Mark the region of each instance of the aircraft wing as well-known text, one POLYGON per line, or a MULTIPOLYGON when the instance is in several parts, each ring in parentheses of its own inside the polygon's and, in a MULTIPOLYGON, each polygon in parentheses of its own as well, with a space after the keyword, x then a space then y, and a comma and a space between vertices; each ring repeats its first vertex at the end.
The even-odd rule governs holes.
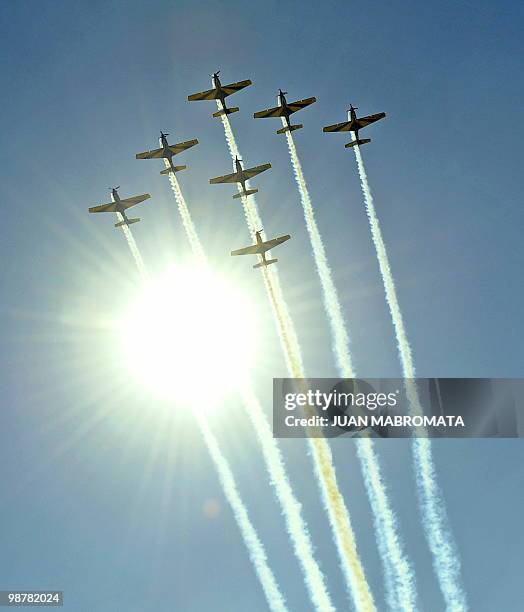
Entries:
POLYGON ((285 235, 264 242, 243 248, 236 250, 232 251, 230 255, 236 256, 236 255, 259 254, 265 253, 267 251, 290 239, 291 235, 285 235))
POLYGON ((283 116, 283 106, 276 106, 278 107, 269 108, 262 111, 256 112, 253 114, 254 118, 263 118, 278 117, 283 116))
POLYGON ((188 97, 188 101, 212 100, 219 98, 219 91, 216 87, 215 89, 208 90, 190 95, 188 97))
POLYGON ((260 165, 252 168, 245 169, 243 170, 243 174, 245 179, 249 179, 265 171, 270 168, 271 168, 271 164, 267 162, 267 164, 260 165))
POLYGON ((90 213, 109 212, 116 212, 116 205, 113 201, 109 203, 100 205, 88 208, 90 213))
POLYGON ((260 244, 262 245, 254 245, 247 247, 231 251, 231 255, 233 256, 240 255, 257 254, 261 254, 267 250, 262 248, 264 243, 260 244))
POLYGON ((227 175, 225 175, 210 179, 209 182, 210 184, 229 183, 236 183, 240 182, 240 180, 241 176, 237 172, 227 175))
POLYGON ((199 143, 198 139, 194 139, 192 140, 186 141, 174 144, 169 146, 169 150, 174 154, 180 153, 181 152, 198 144, 199 143))
POLYGON ((156 149, 136 154, 136 159, 147 159, 162 158, 163 156, 163 148, 158 148, 160 149, 156 149))
POLYGON ((290 103, 288 103, 288 107, 289 107, 292 113, 296 112, 316 102, 316 98, 314 97, 310 97, 312 98, 308 98, 290 103))
POLYGON ((271 249, 277 246, 290 239, 291 235, 284 235, 264 242, 259 246, 264 246, 264 250, 266 251, 271 249))
POLYGON ((146 194, 139 195, 124 199, 121 199, 120 202, 124 209, 127 209, 150 198, 150 194, 146 193, 146 194))
POLYGON ((222 85, 222 90, 226 97, 252 84, 252 82, 250 79, 226 85, 222 85))
POLYGON ((383 112, 375 114, 369 116, 358 118, 357 121, 358 127, 361 128, 365 127, 385 117, 387 115, 383 112))
POLYGON ((350 131, 354 129, 354 127, 351 121, 347 121, 345 122, 339 123, 324 127, 322 132, 333 132, 346 131, 350 131))

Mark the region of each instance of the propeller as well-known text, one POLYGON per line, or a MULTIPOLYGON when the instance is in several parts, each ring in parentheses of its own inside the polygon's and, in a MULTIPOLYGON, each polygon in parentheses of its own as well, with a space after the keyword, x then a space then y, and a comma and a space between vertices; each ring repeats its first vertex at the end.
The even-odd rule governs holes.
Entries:
POLYGON ((111 191, 115 190, 115 191, 119 189, 121 187, 119 186, 115 187, 109 187, 108 189, 111 191))
POLYGON ((160 133, 161 137, 165 137, 169 136, 169 133, 163 133, 161 130, 160 133))
POLYGON ((216 77, 220 74, 220 70, 217 71, 211 75, 209 76, 216 77))

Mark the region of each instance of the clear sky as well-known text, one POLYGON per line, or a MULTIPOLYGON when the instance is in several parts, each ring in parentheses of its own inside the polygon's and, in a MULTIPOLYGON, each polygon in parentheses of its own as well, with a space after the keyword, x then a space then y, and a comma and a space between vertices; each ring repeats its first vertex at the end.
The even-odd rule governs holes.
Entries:
MULTIPOLYGON (((255 85, 231 98, 241 109, 231 119, 244 160, 253 165, 270 161, 274 167, 255 181, 265 232, 294 235, 279 251, 281 279, 303 348, 309 376, 335 375, 327 324, 288 154, 276 120, 253 121, 252 113, 274 104, 279 86, 294 100, 315 95, 319 102, 301 113, 296 142, 348 323, 357 372, 364 376, 399 376, 400 368, 365 213, 353 154, 343 148, 344 136, 321 133, 322 126, 344 120, 350 101, 364 114, 386 111, 387 119, 366 130, 372 141, 363 151, 419 376, 523 376, 522 308, 523 212, 521 191, 523 6, 517 2, 300 2, 182 1, 43 2, 19 0, 0 4, 2 95, 0 162, 1 224, 0 378, 2 402, 0 441, 1 589, 61 589, 69 611, 263 611, 267 606, 206 450, 190 414, 159 399, 125 371, 111 326, 137 289, 138 279, 128 248, 109 216, 89 216, 86 208, 108 200, 107 186, 120 185, 122 196, 149 191, 153 199, 139 207, 142 222, 132 228, 151 274, 188 255, 188 247, 167 179, 159 176, 160 162, 135 161, 134 153, 155 147, 160 129, 170 132, 172 140, 200 139, 200 145, 179 158, 190 168, 178 176, 212 263, 246 290, 256 304, 263 351, 253 375, 269 414, 272 377, 287 373, 260 277, 245 259, 230 259, 228 251, 250 243, 243 216, 230 188, 210 186, 207 179, 228 172, 231 165, 219 120, 211 119, 212 103, 187 103, 187 94, 209 88, 210 73, 220 69, 224 83, 251 77, 255 85)), ((463 565, 464 584, 474 612, 522 610, 522 518, 524 449, 520 440, 440 441, 433 443, 436 464, 463 565)), ((215 426, 291 609, 309 610, 306 591, 290 548, 253 433, 238 402, 229 401, 227 422, 215 426)), ((379 449, 408 553, 414 562, 423 611, 444 609, 419 521, 408 442, 382 441, 379 449)), ((284 441, 282 446, 335 602, 344 610, 348 601, 303 441, 284 441)), ((386 604, 368 504, 351 440, 333 443, 340 483, 351 511, 361 556, 381 610, 386 604)))

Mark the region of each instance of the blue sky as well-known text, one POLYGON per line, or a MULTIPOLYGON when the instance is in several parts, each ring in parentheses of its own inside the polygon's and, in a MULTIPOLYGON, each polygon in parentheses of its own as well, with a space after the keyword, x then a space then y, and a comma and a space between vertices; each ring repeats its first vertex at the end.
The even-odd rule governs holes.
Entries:
MULTIPOLYGON (((233 98, 241 110, 231 120, 244 158, 248 164, 271 162, 274 168, 257 179, 258 201, 266 232, 294 235, 279 253, 281 278, 304 351, 307 373, 317 377, 335 374, 325 315, 284 140, 276 135, 277 121, 253 121, 252 112, 272 105, 279 86, 293 99, 315 95, 319 101, 301 114, 296 141, 348 323, 358 374, 371 377, 399 376, 400 368, 367 223, 353 155, 343 148, 344 137, 322 133, 321 126, 343 120, 350 101, 364 113, 387 112, 387 118, 367 131, 373 141, 363 151, 419 376, 523 376, 522 367, 522 167, 522 4, 514 2, 376 2, 371 4, 292 2, 18 2, 1 4, 1 54, 4 105, 1 113, 0 186, 2 205, 0 355, 3 424, 0 430, 2 588, 63 589, 68 610, 120 610, 255 611, 267 609, 243 544, 193 420, 183 409, 160 401, 124 372, 110 326, 136 290, 138 280, 126 244, 107 217, 89 217, 87 207, 108 199, 107 186, 120 185, 123 196, 150 191, 153 199, 139 208, 142 222, 132 228, 151 273, 161 271, 171 260, 187 257, 188 248, 167 181, 159 176, 159 163, 134 161, 134 153, 154 147, 160 128, 177 140, 199 138, 201 144, 183 156, 189 167, 179 179, 213 264, 245 288, 256 302, 265 355, 253 375, 269 410, 271 378, 286 373, 261 281, 247 261, 230 260, 228 252, 249 242, 243 217, 227 188, 209 186, 208 178, 227 172, 231 165, 219 121, 211 118, 212 104, 186 102, 187 94, 208 88, 210 72, 220 69, 225 83, 250 77, 255 84, 233 98), (201 507, 211 498, 222 507, 215 519, 206 518, 201 507)), ((465 587, 474 612, 517 611, 521 605, 522 446, 519 440, 435 441, 435 460, 462 561, 465 587)), ((231 401, 228 427, 216 427, 292 610, 307 610, 309 604, 250 427, 240 407, 231 401)), ((379 445, 391 495, 416 573, 423 611, 444 609, 418 518, 408 444, 399 439, 379 445)), ((344 610, 347 598, 302 441, 284 441, 282 445, 335 602, 344 610)), ((339 478, 350 508, 363 561, 380 606, 384 607, 381 575, 368 506, 351 440, 333 442, 339 478)))

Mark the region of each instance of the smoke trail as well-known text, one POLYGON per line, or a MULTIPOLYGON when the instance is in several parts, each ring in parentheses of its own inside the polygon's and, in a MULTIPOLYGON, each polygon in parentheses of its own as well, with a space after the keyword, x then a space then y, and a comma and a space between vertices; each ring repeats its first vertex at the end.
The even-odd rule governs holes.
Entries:
MULTIPOLYGON (((129 247, 134 259, 142 280, 147 280, 148 277, 146 268, 142 257, 135 240, 130 229, 127 224, 121 225, 121 227, 129 247)), ((118 211, 116 214, 119 222, 124 221, 124 217, 118 211)))
MULTIPOLYGON (((426 437, 415 437, 412 446, 417 485, 423 519, 424 530, 434 561, 434 566, 442 593, 448 610, 455 612, 467 610, 466 596, 461 583, 459 555, 447 524, 447 515, 437 479, 432 457, 430 442, 426 437)), ((367 214, 388 304, 393 322, 409 405, 413 414, 421 414, 422 410, 415 380, 415 371, 412 355, 399 305, 385 245, 376 213, 360 149, 357 144, 354 148, 367 214)), ((424 435, 422 431, 416 435, 424 435)))
MULTIPOLYGON (((180 216, 193 253, 201 263, 204 263, 206 259, 204 251, 195 227, 186 202, 181 190, 177 179, 175 173, 171 172, 169 174, 169 179, 177 204, 180 216)), ((166 168, 170 167, 169 161, 165 159, 164 160, 166 168)))
MULTIPOLYGON (((327 612, 334 611, 320 568, 313 555, 313 547, 306 523, 302 515, 301 505, 296 498, 290 483, 279 447, 260 404, 254 393, 251 384, 245 382, 242 387, 242 395, 245 408, 254 428, 260 443, 267 469, 285 518, 288 531, 297 557, 304 575, 306 585, 312 601, 319 612, 327 612)), ((177 201, 178 207, 193 253, 203 264, 206 260, 205 252, 196 230, 189 210, 175 176, 171 174, 171 185, 177 201)))
POLYGON ((250 386, 245 385, 242 393, 247 412, 257 433, 275 492, 280 502, 286 521, 288 531, 294 548, 295 554, 300 563, 311 599, 318 612, 334 612, 335 608, 332 604, 324 582, 324 577, 314 557, 312 543, 302 514, 301 505, 296 498, 290 484, 280 449, 273 437, 270 426, 262 409, 250 386))
MULTIPOLYGON (((385 574, 387 598, 391 609, 411 611, 415 609, 417 597, 412 568, 404 553, 396 518, 389 501, 386 487, 381 473, 379 460, 372 441, 366 438, 356 440, 357 452, 360 462, 368 497, 373 514, 376 538, 385 574)), ((328 263, 323 241, 315 218, 314 211, 292 134, 288 131, 286 137, 291 161, 303 208, 305 220, 311 243, 315 263, 322 287, 324 307, 329 319, 333 341, 333 347, 340 375, 346 378, 356 378, 352 362, 349 343, 349 338, 342 313, 341 305, 328 263)), ((286 127, 286 121, 282 117, 282 125, 286 127)))
POLYGON ((257 534, 251 522, 244 504, 237 489, 230 467, 221 452, 217 441, 208 426, 206 419, 197 409, 195 413, 201 431, 218 473, 224 493, 231 506, 245 542, 252 562, 258 575, 270 608, 274 612, 286 612, 287 608, 275 578, 268 564, 264 547, 257 534))
MULTIPOLYGON (((284 299, 279 277, 277 269, 272 269, 269 276, 272 280, 273 289, 281 307, 281 314, 286 325, 288 339, 292 348, 292 352, 290 356, 295 362, 294 367, 303 371, 304 370, 300 348, 294 326, 286 303, 284 299)), ((241 199, 247 223, 253 241, 255 241, 255 232, 263 227, 254 195, 247 197, 241 197, 241 199)), ((221 119, 223 126, 227 143, 233 163, 236 157, 241 158, 231 127, 228 116, 222 114, 221 119)), ((250 189, 249 181, 246 181, 246 189, 250 189)), ((217 100, 217 107, 221 109, 221 103, 217 100)), ((268 258, 272 254, 268 251, 268 258)))
MULTIPOLYGON (((305 220, 311 243, 315 262, 320 279, 323 291, 324 306, 329 319, 334 340, 334 350, 338 367, 342 375, 347 378, 355 378, 349 347, 349 338, 347 333, 337 292, 328 263, 326 254, 318 226, 315 219, 314 212, 300 162, 291 132, 287 131, 286 136, 291 160, 303 207, 305 220)), ((286 123, 283 117, 282 122, 285 128, 286 123)))
MULTIPOLYGON (((199 410, 195 410, 194 415, 218 474, 224 494, 231 507, 256 573, 260 581, 271 612, 287 612, 287 607, 274 575, 269 566, 264 548, 249 517, 247 509, 239 493, 231 470, 227 461, 221 451, 217 440, 209 428, 206 418, 199 410)), ((123 230, 142 278, 147 279, 147 271, 140 252, 129 228, 124 224, 123 230)), ((190 221, 189 212, 186 206, 187 215, 190 221)))
MULTIPOLYGON (((349 513, 338 486, 330 447, 324 438, 307 436, 307 440, 314 463, 315 473, 340 558, 343 571, 357 610, 372 612, 376 610, 373 598, 357 550, 349 513)), ((264 280, 279 329, 279 333, 290 374, 295 378, 304 378, 304 369, 300 347, 294 326, 282 292, 277 271, 265 268, 264 273, 264 280)), ((257 228, 261 227, 261 221, 255 201, 254 196, 241 197, 247 222, 253 238, 257 228)), ((220 115, 232 160, 240 156, 227 115, 220 115)), ((218 110, 222 109, 221 102, 217 101, 218 110)))
MULTIPOLYGON (((307 440, 314 465, 315 473, 321 492, 323 502, 330 524, 341 561, 341 566, 357 611, 373 612, 376 610, 371 592, 365 576, 357 550, 349 512, 338 487, 331 451, 327 441, 321 437, 308 437, 307 440)), ((291 376, 300 379, 304 379, 304 373, 301 367, 297 369, 296 362, 293 358, 293 351, 288 338, 286 325, 281 311, 279 302, 275 295, 267 269, 263 269, 265 281, 275 318, 278 324, 279 333, 291 376)))

